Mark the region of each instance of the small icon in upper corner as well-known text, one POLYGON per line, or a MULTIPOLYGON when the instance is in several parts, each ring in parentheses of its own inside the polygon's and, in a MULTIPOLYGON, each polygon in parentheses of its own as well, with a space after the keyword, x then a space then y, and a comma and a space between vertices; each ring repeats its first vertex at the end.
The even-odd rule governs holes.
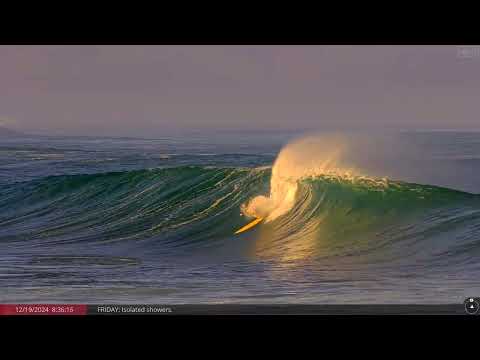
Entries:
POLYGON ((478 46, 457 46, 457 58, 467 59, 476 58, 480 57, 480 47, 478 46))
POLYGON ((479 312, 480 304, 473 298, 468 298, 465 302, 465 310, 468 314, 473 315, 477 314, 478 310, 479 312))

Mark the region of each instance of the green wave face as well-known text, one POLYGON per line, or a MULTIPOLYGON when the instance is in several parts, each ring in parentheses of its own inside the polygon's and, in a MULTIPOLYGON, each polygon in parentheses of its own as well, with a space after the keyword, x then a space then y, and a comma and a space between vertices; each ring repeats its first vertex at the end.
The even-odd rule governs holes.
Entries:
MULTIPOLYGON (((184 167, 100 174, 50 177, 34 181, 9 185, 0 189, 0 241, 22 244, 52 244, 134 242, 162 249, 173 249, 221 243, 234 238, 233 232, 250 221, 241 215, 240 207, 256 195, 269 195, 271 169, 184 167)), ((457 248, 459 252, 471 248, 480 227, 480 203, 477 195, 432 186, 373 179, 349 179, 322 176, 300 180, 294 205, 288 212, 269 223, 262 224, 242 236, 255 239, 255 255, 262 256, 301 258, 342 256, 347 257, 353 254, 367 254, 385 259, 408 256, 422 251, 422 243, 439 238, 437 234, 459 232, 445 240, 439 239, 437 250, 457 248)))
MULTIPOLYGON (((290 254, 292 259, 302 259, 344 256, 344 257, 364 255, 379 256, 383 262, 415 255, 425 244, 425 240, 432 241, 439 239, 439 235, 450 237, 445 245, 440 240, 432 247, 436 250, 458 245, 452 232, 459 230, 470 240, 474 240, 480 223, 480 204, 478 195, 438 187, 383 180, 355 178, 349 179, 327 176, 321 176, 302 180, 297 192, 295 206, 285 215, 275 220, 263 234, 261 244, 257 246, 257 253, 264 253, 271 257, 280 257, 290 254)), ((364 261, 372 261, 371 256, 364 261)))
POLYGON ((183 242, 194 241, 198 238, 210 238, 228 234, 232 226, 241 224, 238 208, 254 189, 261 188, 262 178, 266 175, 262 172, 239 169, 210 169, 195 167, 182 167, 178 168, 86 175, 50 177, 37 181, 9 186, 3 189, 0 199, 0 232, 3 241, 25 241, 40 240, 49 242, 106 241, 124 241, 128 239, 141 239, 159 236, 165 240, 178 240, 178 245, 183 242))

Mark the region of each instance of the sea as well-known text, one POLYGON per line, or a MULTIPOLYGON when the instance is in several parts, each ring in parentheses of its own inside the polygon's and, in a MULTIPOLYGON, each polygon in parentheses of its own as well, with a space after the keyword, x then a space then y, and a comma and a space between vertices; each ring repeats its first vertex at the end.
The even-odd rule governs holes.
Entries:
POLYGON ((168 135, 149 138, 110 137, 25 136, 0 138, 0 303, 179 304, 432 304, 461 303, 469 296, 480 296, 480 131, 422 131, 304 132, 246 131, 168 135), (238 234, 234 232, 257 218, 263 219, 257 226, 238 234))

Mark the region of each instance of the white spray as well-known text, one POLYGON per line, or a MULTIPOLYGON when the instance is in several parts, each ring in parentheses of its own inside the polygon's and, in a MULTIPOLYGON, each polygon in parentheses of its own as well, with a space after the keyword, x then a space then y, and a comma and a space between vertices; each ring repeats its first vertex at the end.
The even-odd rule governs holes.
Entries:
POLYGON ((295 205, 295 197, 298 187, 298 180, 308 177, 329 174, 347 174, 352 172, 352 170, 346 171, 347 167, 343 164, 340 164, 341 157, 344 153, 346 148, 346 142, 342 137, 336 136, 311 136, 294 141, 290 143, 282 149, 273 165, 269 196, 258 196, 254 198, 242 207, 243 213, 248 216, 265 218, 267 222, 271 221, 288 212, 295 205))

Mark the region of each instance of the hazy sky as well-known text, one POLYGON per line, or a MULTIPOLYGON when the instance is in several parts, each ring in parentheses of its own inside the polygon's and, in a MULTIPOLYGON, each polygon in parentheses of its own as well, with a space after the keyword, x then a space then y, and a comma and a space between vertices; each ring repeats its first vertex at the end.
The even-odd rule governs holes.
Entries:
POLYGON ((0 46, 0 123, 18 130, 58 134, 123 135, 160 135, 173 129, 292 129, 303 128, 326 129, 376 128, 413 129, 480 129, 480 50, 472 56, 459 56, 457 46, 0 46))

